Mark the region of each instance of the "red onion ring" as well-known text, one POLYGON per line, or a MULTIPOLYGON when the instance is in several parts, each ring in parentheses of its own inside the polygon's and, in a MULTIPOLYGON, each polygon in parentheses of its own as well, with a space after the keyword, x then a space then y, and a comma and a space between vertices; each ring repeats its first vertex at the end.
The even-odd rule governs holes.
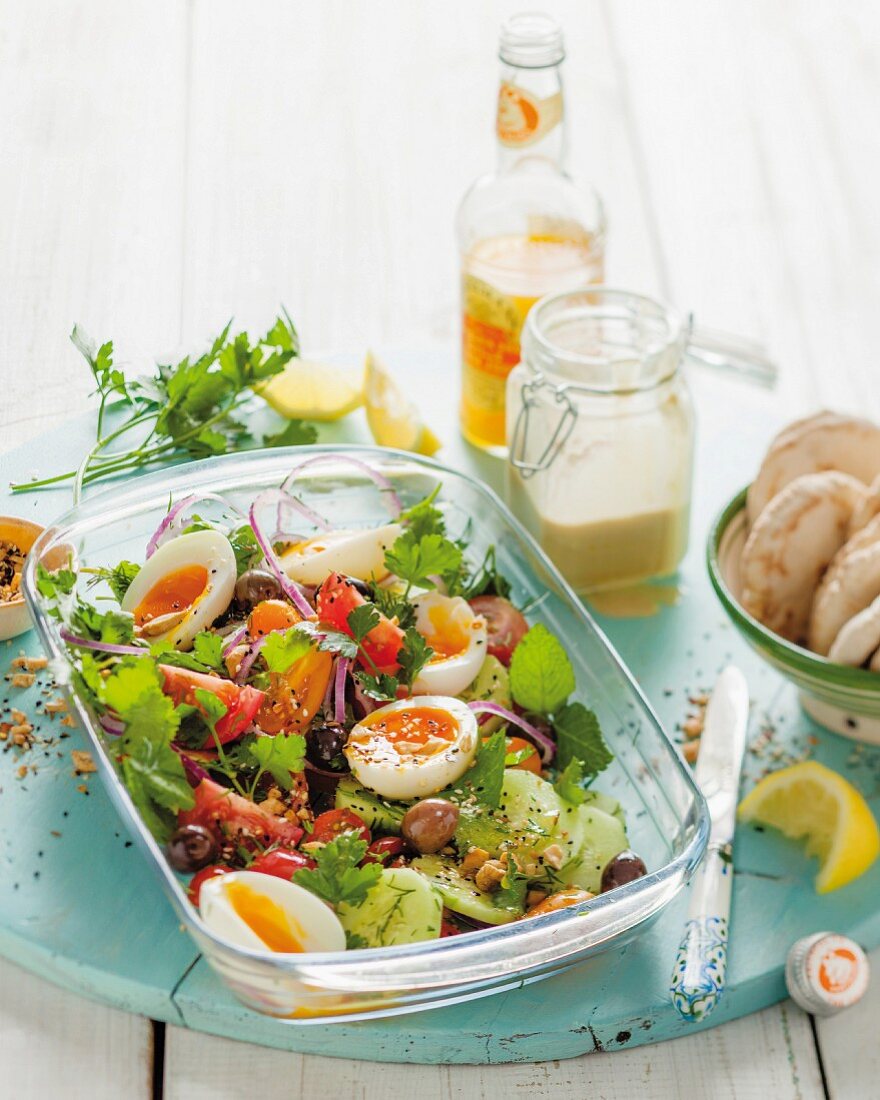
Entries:
POLYGON ((59 633, 61 638, 66 644, 80 648, 98 651, 121 656, 150 656, 150 648, 126 645, 107 643, 84 638, 77 636, 66 628, 62 628, 59 633))
POLYGON ((119 736, 124 733, 125 727, 124 723, 118 718, 113 717, 109 714, 103 714, 99 720, 101 726, 108 735, 115 736, 119 736))
POLYGON ((543 764, 549 764, 553 759, 556 752, 556 745, 549 737, 526 720, 512 711, 498 704, 486 701, 477 700, 466 704, 475 713, 485 713, 499 717, 521 729, 540 752, 543 764))
POLYGON ((276 633, 279 631, 271 631, 252 642, 249 647, 248 651, 244 656, 235 675, 234 680, 236 684, 241 685, 245 683, 247 676, 266 640, 272 633, 276 633))
POLYGON ((316 456, 306 460, 294 467, 282 483, 281 487, 282 491, 289 491, 289 487, 303 470, 317 464, 325 464, 329 462, 340 462, 349 464, 365 473, 388 499, 392 507, 392 513, 396 519, 402 510, 402 501, 389 480, 365 462, 350 455, 342 453, 330 453, 316 456))
POLYGON ((239 630, 234 632, 225 643, 221 651, 224 658, 228 656, 237 645, 241 643, 246 636, 248 631, 247 624, 244 624, 239 630))
POLYGON ((158 547, 165 541, 164 536, 172 530, 176 519, 187 508, 201 500, 213 500, 222 504, 244 518, 244 513, 235 505, 218 494, 208 492, 190 494, 176 502, 169 510, 147 544, 146 553, 146 558, 149 559, 158 547))
POLYGON ((362 688, 356 676, 353 679, 355 701, 359 704, 363 711, 362 717, 366 717, 379 707, 380 704, 365 693, 362 688))
POLYGON ((187 755, 178 749, 176 749, 181 759, 183 765, 187 780, 192 788, 198 787, 202 780, 211 778, 209 772, 198 764, 187 755))
POLYGON ((311 619, 315 611, 309 604, 296 584, 289 579, 284 572, 271 544, 258 524, 256 518, 257 510, 274 499, 281 490, 266 490, 258 495, 249 509, 249 519, 256 539, 272 572, 278 581, 283 592, 291 601, 304 618, 311 619))
POLYGON ((350 662, 348 658, 341 656, 337 658, 334 691, 334 717, 337 724, 342 725, 345 719, 345 684, 350 662))

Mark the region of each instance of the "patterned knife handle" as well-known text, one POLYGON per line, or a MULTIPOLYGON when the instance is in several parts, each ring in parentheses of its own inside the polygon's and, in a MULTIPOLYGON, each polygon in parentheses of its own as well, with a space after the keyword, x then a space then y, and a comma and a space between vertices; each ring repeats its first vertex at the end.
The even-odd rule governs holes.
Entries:
POLYGON ((698 870, 694 881, 685 933, 676 956, 670 990, 673 1003, 685 1019, 694 1022, 702 1020, 712 1012, 724 992, 727 958, 728 928, 732 877, 731 844, 714 844, 709 846, 704 862, 698 870))

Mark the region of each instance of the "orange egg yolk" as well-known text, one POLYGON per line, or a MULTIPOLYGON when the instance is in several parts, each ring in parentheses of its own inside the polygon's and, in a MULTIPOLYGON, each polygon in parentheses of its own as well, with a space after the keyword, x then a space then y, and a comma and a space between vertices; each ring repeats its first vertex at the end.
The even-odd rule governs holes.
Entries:
POLYGON ((208 571, 203 565, 191 564, 166 574, 152 587, 134 611, 135 624, 140 626, 161 616, 183 610, 192 605, 204 591, 208 583, 208 571))
POLYGON ((457 724, 448 712, 437 708, 423 707, 410 707, 391 712, 375 722, 367 724, 370 731, 380 734, 391 745, 396 748, 398 743, 405 743, 407 752, 412 751, 412 745, 425 745, 436 739, 452 743, 457 733, 457 724))
MULTIPOLYGON (((429 608, 430 634, 426 635, 426 641, 434 652, 429 663, 435 663, 461 654, 467 649, 469 642, 469 628, 442 606, 429 608)), ((473 622, 474 629, 478 628, 479 623, 473 622)))
POLYGON ((242 882, 230 882, 224 887, 227 897, 234 911, 248 926, 272 951, 284 953, 302 953, 304 949, 301 942, 292 932, 289 919, 284 910, 274 901, 242 882))

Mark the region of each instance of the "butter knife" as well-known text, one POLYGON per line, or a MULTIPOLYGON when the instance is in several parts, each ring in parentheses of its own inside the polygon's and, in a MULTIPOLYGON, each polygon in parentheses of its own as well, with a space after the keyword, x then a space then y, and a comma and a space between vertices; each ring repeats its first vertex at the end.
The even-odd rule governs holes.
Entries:
POLYGON ((674 966, 670 991, 674 1005, 685 1019, 694 1022, 702 1020, 713 1011, 724 991, 727 960, 728 931, 733 874, 732 852, 739 781, 745 747, 749 705, 748 688, 744 675, 737 667, 729 666, 719 676, 707 708, 694 777, 707 802, 711 820, 709 840, 705 856, 692 881, 687 924, 674 966))

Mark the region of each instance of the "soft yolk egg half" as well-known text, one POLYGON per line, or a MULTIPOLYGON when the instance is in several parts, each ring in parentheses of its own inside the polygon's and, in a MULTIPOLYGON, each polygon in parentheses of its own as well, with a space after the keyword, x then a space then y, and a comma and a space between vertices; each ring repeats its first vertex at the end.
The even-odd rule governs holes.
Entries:
POLYGON ((196 634, 207 628, 226 610, 233 596, 237 576, 235 555, 227 538, 217 531, 205 530, 181 535, 160 546, 143 565, 125 594, 121 603, 122 609, 133 614, 137 632, 151 642, 168 641, 179 650, 189 650, 196 634))
POLYGON ((439 696, 420 696, 398 701, 377 709, 353 728, 344 752, 355 779, 364 787, 385 798, 403 800, 425 797, 438 792, 461 777, 474 759, 478 743, 477 719, 465 703, 457 699, 439 696))
POLYGON ((485 620, 474 612, 466 601, 460 597, 449 597, 433 592, 417 598, 414 602, 416 613, 415 627, 434 651, 432 658, 422 669, 413 686, 413 694, 441 694, 451 696, 459 695, 469 687, 479 673, 487 652, 487 629, 485 620))
POLYGON ((399 524, 390 524, 367 530, 333 530, 292 545, 280 557, 282 568, 291 579, 301 584, 317 586, 331 573, 338 572, 361 580, 380 579, 389 574, 384 564, 385 552, 391 547, 403 530, 399 524))
POLYGON ((277 877, 255 872, 239 871, 207 880, 200 889, 200 914, 207 927, 219 937, 240 947, 262 952, 295 953, 345 950, 345 933, 337 916, 317 896, 297 885, 277 877))

